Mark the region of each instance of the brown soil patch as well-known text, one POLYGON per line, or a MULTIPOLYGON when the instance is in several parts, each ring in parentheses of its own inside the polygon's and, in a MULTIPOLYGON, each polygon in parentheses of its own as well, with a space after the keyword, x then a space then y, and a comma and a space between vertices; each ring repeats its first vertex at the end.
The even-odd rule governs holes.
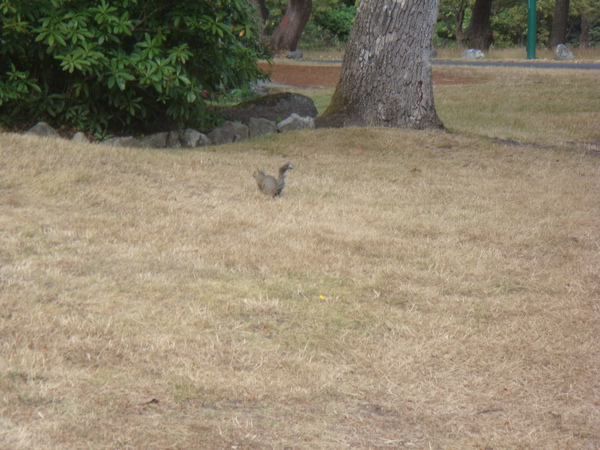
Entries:
MULTIPOLYGON (((258 66, 264 71, 271 74, 271 81, 276 84, 300 87, 328 87, 335 86, 339 79, 341 71, 341 66, 302 65, 294 64, 275 64, 269 68, 268 64, 262 63, 258 66)), ((459 77, 447 73, 433 72, 433 78, 434 84, 472 84, 474 80, 467 77, 459 77)))

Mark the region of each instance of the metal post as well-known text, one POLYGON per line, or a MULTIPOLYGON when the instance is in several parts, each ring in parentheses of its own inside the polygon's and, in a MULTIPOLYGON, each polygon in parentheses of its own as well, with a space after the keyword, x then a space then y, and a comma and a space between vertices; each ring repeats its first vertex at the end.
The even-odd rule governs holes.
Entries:
POLYGON ((527 43, 526 47, 527 51, 527 59, 536 59, 536 0, 528 0, 528 20, 527 43))

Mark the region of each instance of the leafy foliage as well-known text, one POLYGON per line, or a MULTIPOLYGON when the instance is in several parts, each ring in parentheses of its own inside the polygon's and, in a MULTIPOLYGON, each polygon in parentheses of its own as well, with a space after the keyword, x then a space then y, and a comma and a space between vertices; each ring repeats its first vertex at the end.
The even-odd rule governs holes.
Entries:
MULTIPOLYGON (((508 47, 516 45, 520 46, 525 44, 527 33, 527 4, 517 0, 505 0, 496 6, 496 10, 493 11, 490 19, 492 28, 495 33, 495 45, 498 47, 508 47)), ((541 45, 546 45, 549 40, 552 24, 552 19, 554 11, 554 0, 537 0, 537 42, 541 45)))
POLYGON ((344 43, 348 38, 353 25, 357 10, 356 5, 340 5, 339 8, 327 10, 319 13, 315 15, 315 22, 324 29, 329 31, 331 33, 338 39, 344 43))
POLYGON ((474 0, 455 0, 449 1, 447 0, 440 3, 438 17, 438 22, 436 27, 435 38, 437 42, 445 40, 450 40, 455 39, 460 46, 465 46, 468 33, 467 25, 470 24, 472 9, 474 4, 474 0))
POLYGON ((10 127, 33 120, 46 120, 55 124, 73 127, 100 135, 109 132, 132 130, 142 131, 156 127, 192 125, 201 126, 212 120, 206 111, 206 98, 236 88, 242 88, 263 76, 256 66, 256 60, 264 56, 248 5, 245 0, 174 2, 163 0, 125 0, 121 2, 74 0, 41 0, 34 2, 22 0, 0 0, 0 20, 2 45, 0 49, 0 122, 10 127))
POLYGON ((595 43, 600 44, 600 24, 597 24, 593 27, 592 27, 589 33, 590 41, 594 42, 595 43))
MULTIPOLYGON (((312 15, 303 33, 302 40, 303 46, 313 48, 339 46, 347 40, 354 21, 357 5, 361 2, 354 0, 314 0, 312 15)), ((522 0, 494 0, 490 19, 494 37, 494 47, 511 47, 524 45, 527 31, 527 3, 522 0)), ((461 47, 468 46, 474 0, 441 0, 437 25, 434 40, 435 45, 443 47, 457 45, 461 47)), ((578 43, 583 24, 582 17, 586 15, 592 26, 589 32, 590 44, 600 43, 599 32, 593 26, 600 18, 599 0, 571 0, 569 43, 578 43)), ((537 40, 542 45, 548 42, 552 24, 554 0, 537 0, 538 33, 537 40)), ((280 22, 285 12, 289 0, 266 0, 266 5, 270 12, 270 16, 266 24, 266 34, 271 33, 280 22)))

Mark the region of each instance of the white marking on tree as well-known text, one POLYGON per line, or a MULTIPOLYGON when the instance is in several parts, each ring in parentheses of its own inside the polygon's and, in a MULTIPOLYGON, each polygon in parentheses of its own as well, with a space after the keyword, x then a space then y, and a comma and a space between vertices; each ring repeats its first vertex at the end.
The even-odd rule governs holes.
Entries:
POLYGON ((382 52, 386 45, 392 42, 395 42, 398 38, 398 32, 393 32, 382 36, 379 36, 376 40, 373 47, 373 55, 377 55, 382 52))

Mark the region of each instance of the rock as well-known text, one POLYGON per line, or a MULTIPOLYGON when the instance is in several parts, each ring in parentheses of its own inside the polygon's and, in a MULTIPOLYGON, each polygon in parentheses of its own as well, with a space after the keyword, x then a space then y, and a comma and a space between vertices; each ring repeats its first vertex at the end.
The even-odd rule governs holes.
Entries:
POLYGON ((251 89, 258 94, 262 96, 268 94, 268 90, 266 86, 269 82, 261 80, 257 81, 259 82, 253 83, 251 85, 251 89))
POLYGON ((563 61, 570 61, 574 59, 574 55, 565 45, 561 44, 560 44, 556 46, 555 51, 554 60, 563 61))
POLYGON ((294 113, 291 116, 277 124, 277 128, 279 132, 285 132, 294 130, 309 129, 315 129, 315 123, 313 117, 301 117, 294 113))
POLYGON ((140 144, 142 147, 153 148, 167 148, 167 139, 170 132, 158 132, 160 133, 155 133, 144 137, 140 140, 140 144))
POLYGON ((201 146, 210 145, 210 141, 204 134, 192 129, 187 129, 182 131, 161 132, 146 136, 140 140, 140 144, 144 147, 153 148, 174 148, 181 147, 192 148, 201 146))
POLYGON ((78 132, 74 134, 74 135, 71 139, 71 141, 75 142, 84 143, 88 143, 90 142, 88 138, 85 133, 81 132, 78 132))
POLYGON ((278 122, 294 113, 302 117, 316 117, 318 112, 312 99, 304 95, 291 93, 276 93, 257 98, 249 101, 243 102, 233 107, 224 109, 221 113, 226 120, 233 121, 237 121, 248 124, 251 117, 258 118, 262 118, 278 122))
POLYGON ((116 147, 142 147, 139 141, 133 137, 128 136, 126 137, 116 137, 110 138, 102 142, 101 145, 104 145, 116 147))
POLYGON ((303 52, 299 50, 294 50, 296 51, 291 51, 287 53, 286 57, 290 59, 302 59, 303 55, 303 52))
POLYGON ((45 122, 41 121, 43 122, 39 122, 28 130, 25 134, 35 135, 41 137, 56 138, 60 138, 59 134, 49 125, 45 122))
POLYGON ((249 131, 247 126, 239 123, 228 121, 222 126, 215 129, 207 135, 213 145, 221 145, 240 141, 248 138, 249 131))
POLYGON ((180 133, 179 140, 182 146, 188 148, 192 148, 210 145, 211 143, 210 139, 204 134, 197 131, 193 129, 187 129, 180 133))
MULTIPOLYGON (((218 145, 237 142, 247 139, 286 131, 315 128, 315 118, 318 112, 311 98, 303 95, 288 93, 280 93, 265 96, 253 101, 246 102, 226 110, 224 116, 238 118, 238 120, 228 120, 224 125, 213 130, 207 135, 192 129, 153 133, 140 139, 130 136, 114 137, 101 142, 101 145, 125 147, 168 148, 174 148, 178 147, 193 148, 210 145, 218 145), (239 123, 243 121, 249 125, 239 123), (285 121, 280 119, 286 117, 285 121)), ((56 131, 45 122, 40 122, 25 133, 45 137, 60 137, 56 131)), ((82 132, 77 132, 71 140, 78 142, 90 143, 90 139, 82 132)))
POLYGON ((461 58, 466 59, 483 59, 485 55, 484 54, 481 50, 475 49, 467 49, 462 53, 461 58))
POLYGON ((213 144, 214 145, 221 145, 234 142, 234 135, 229 131, 231 130, 227 130, 220 128, 216 128, 207 135, 213 144))
POLYGON ((254 117, 250 119, 248 126, 249 128, 249 137, 252 138, 277 133, 277 124, 271 120, 260 118, 254 118, 254 117))
POLYGON ((180 139, 180 135, 179 131, 172 131, 167 133, 166 146, 168 148, 174 148, 181 147, 180 139))

